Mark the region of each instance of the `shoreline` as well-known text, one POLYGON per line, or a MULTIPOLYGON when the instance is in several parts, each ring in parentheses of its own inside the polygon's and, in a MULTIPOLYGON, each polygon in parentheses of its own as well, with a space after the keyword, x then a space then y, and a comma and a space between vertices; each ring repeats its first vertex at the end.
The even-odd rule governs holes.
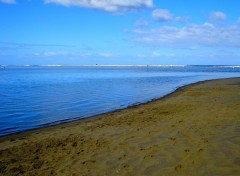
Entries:
POLYGON ((203 81, 183 86, 178 88, 173 92, 162 97, 151 101, 91 117, 61 124, 35 129, 17 134, 12 134, 0 137, 0 174, 11 175, 131 175, 222 175, 240 175, 239 133, 240 117, 240 78, 227 78, 225 79, 219 79, 203 81))
POLYGON ((96 119, 101 118, 101 117, 110 113, 114 113, 127 109, 136 108, 139 106, 144 105, 157 101, 173 96, 179 92, 177 91, 180 91, 188 87, 193 86, 207 82, 230 79, 240 78, 240 77, 232 77, 228 78, 221 78, 206 80, 196 82, 181 86, 176 88, 176 89, 169 93, 163 96, 158 98, 154 98, 148 101, 137 104, 130 105, 124 108, 122 108, 107 112, 91 116, 82 118, 77 118, 77 117, 72 120, 64 120, 51 123, 50 124, 45 126, 45 125, 31 129, 26 130, 8 134, 0 136, 0 144, 2 141, 2 139, 8 138, 12 136, 15 138, 15 136, 27 134, 32 132, 32 131, 44 129, 44 128, 55 127, 63 125, 68 125, 66 124, 72 123, 84 121, 87 121, 96 119))

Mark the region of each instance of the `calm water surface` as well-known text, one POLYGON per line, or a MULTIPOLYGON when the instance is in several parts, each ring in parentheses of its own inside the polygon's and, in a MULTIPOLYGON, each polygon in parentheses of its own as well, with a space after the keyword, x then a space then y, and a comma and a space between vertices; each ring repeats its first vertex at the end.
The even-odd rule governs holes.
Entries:
POLYGON ((70 67, 39 67, 18 67, 8 66, 5 68, 0 68, 0 136, 8 134, 60 123, 88 117, 110 111, 149 101, 153 99, 161 97, 175 90, 181 86, 199 81, 219 78, 240 77, 240 66, 157 66, 119 67, 115 66, 109 67, 83 67, 70 67))

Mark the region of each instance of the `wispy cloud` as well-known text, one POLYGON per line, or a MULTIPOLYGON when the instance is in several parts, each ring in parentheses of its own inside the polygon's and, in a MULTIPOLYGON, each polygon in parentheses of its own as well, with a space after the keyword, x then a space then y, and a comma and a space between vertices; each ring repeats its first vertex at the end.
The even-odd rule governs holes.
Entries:
POLYGON ((143 19, 141 19, 137 20, 134 24, 134 26, 139 27, 143 27, 151 25, 149 23, 149 22, 143 19))
POLYGON ((87 8, 89 8, 101 10, 114 13, 120 13, 132 10, 137 10, 145 8, 149 8, 153 7, 153 1, 151 0, 44 0, 46 4, 47 3, 52 3, 59 4, 65 6, 77 6, 87 8))
POLYGON ((22 57, 20 56, 27 57, 33 57, 31 56, 38 57, 46 57, 65 56, 63 55, 67 56, 68 54, 69 53, 65 51, 71 50, 75 50, 79 47, 72 45, 52 44, 46 44, 28 43, 8 42, 0 42, 0 60, 2 59, 1 56, 11 56, 15 55, 17 57, 22 57))
POLYGON ((165 22, 172 21, 174 17, 173 17, 174 15, 167 10, 165 9, 157 9, 152 12, 152 17, 156 20, 160 22, 165 22))
MULTIPOLYGON (((53 51, 49 51, 42 53, 41 56, 48 57, 63 56, 68 56, 69 53, 66 51, 57 52, 53 51)), ((40 54, 39 53, 35 53, 35 56, 39 56, 40 54)))
POLYGON ((97 54, 99 55, 97 56, 104 57, 108 57, 106 58, 111 57, 112 57, 114 56, 110 53, 101 52, 97 54))
POLYGON ((153 57, 158 57, 162 55, 158 52, 156 51, 153 51, 152 54, 153 57))
POLYGON ((196 24, 193 24, 182 27, 164 26, 159 28, 149 29, 136 29, 131 31, 134 35, 135 41, 147 44, 153 46, 164 46, 187 47, 201 46, 206 47, 233 47, 237 48, 240 47, 240 26, 236 25, 229 26, 223 27, 216 26, 210 23, 205 23, 200 25, 196 24))
POLYGON ((240 16, 237 20, 237 24, 240 25, 240 16))
POLYGON ((159 22, 179 22, 186 21, 190 18, 189 17, 181 16, 176 16, 168 10, 166 9, 155 9, 152 13, 152 15, 153 19, 159 22))
POLYGON ((4 42, 0 42, 0 56, 12 55, 14 53, 20 53, 27 57, 46 58, 58 58, 56 57, 63 58, 87 58, 91 57, 100 58, 107 58, 116 57, 116 54, 110 53, 112 52, 99 51, 95 51, 91 48, 87 46, 77 46, 71 45, 51 44, 44 44, 24 43, 4 42))
POLYGON ((57 57, 67 57, 83 58, 94 57, 99 58, 97 57, 108 58, 115 57, 116 55, 111 54, 113 53, 105 52, 97 52, 91 51, 93 52, 79 51, 64 51, 54 50, 56 51, 52 51, 36 52, 32 53, 33 56, 38 57, 42 57, 40 58, 46 57, 50 58, 57 57))
POLYGON ((24 48, 39 47, 75 47, 74 45, 70 45, 58 44, 45 44, 29 43, 25 43, 9 42, 1 42, 0 40, 0 45, 1 47, 16 48, 24 48))
MULTIPOLYGON (((119 13, 121 14, 128 11, 139 10, 147 8, 151 8, 155 5, 153 5, 153 0, 42 0, 47 4, 52 3, 69 7, 70 6, 76 6, 85 8, 96 9, 105 11, 118 14, 119 13)), ((16 2, 16 0, 0 0, 0 3, 11 4, 17 3, 16 2)))
POLYGON ((0 0, 1 3, 12 4, 16 3, 16 1, 14 0, 0 0))
POLYGON ((224 13, 220 11, 215 11, 217 12, 212 12, 209 16, 209 20, 213 22, 223 22, 227 19, 227 15, 224 13))
POLYGON ((141 54, 137 54, 136 57, 141 58, 165 58, 169 57, 167 58, 171 57, 174 57, 175 55, 174 53, 170 52, 163 52, 155 51, 155 50, 149 53, 141 54))

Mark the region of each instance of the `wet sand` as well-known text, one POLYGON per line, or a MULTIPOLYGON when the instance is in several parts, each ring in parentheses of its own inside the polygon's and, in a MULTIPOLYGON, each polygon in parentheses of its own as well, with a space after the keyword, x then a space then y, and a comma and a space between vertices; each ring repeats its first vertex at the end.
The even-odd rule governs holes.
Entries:
POLYGON ((93 175, 100 176, 127 175, 131 176, 172 175, 240 175, 240 78, 235 78, 202 82, 181 88, 175 92, 161 99, 148 103, 87 119, 65 124, 30 131, 19 134, 5 136, 0 138, 0 175, 12 176, 13 175, 44 175, 89 176, 93 175))

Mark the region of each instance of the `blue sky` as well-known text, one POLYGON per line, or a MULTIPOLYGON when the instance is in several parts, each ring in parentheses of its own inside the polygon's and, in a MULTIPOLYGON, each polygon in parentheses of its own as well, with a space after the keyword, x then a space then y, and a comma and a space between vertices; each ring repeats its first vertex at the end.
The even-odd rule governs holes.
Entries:
POLYGON ((191 0, 80 0, 29 0, 25 1, 21 0, 0 0, 0 64, 207 64, 240 65, 240 13, 239 9, 240 5, 240 0, 213 0, 209 1, 191 0))

